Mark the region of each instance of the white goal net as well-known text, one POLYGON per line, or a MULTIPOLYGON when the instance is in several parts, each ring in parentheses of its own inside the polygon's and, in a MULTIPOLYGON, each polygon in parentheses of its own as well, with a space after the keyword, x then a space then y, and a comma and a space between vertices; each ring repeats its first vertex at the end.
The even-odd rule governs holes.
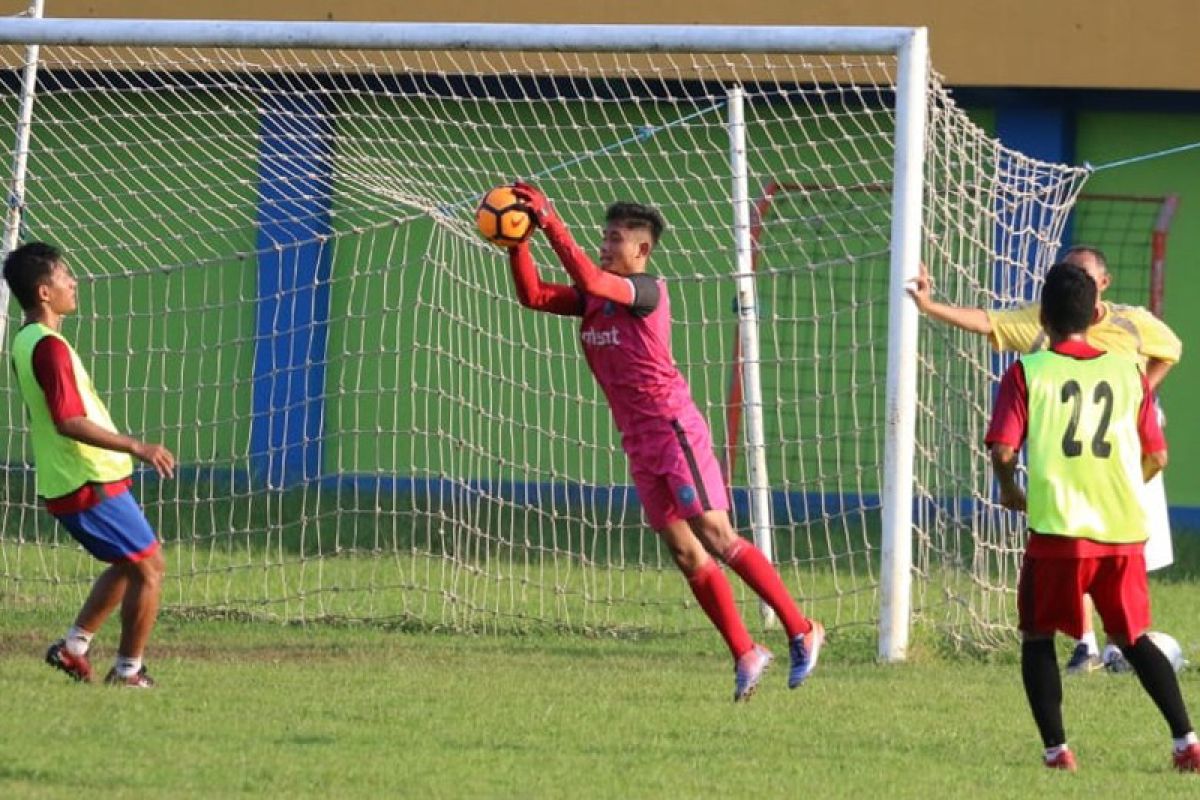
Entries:
MULTIPOLYGON (((165 483, 139 471, 135 489, 167 547, 167 608, 295 621, 338 619, 461 629, 672 632, 705 626, 669 556, 643 522, 608 410, 579 353, 576 321, 525 311, 515 302, 504 254, 473 231, 472 206, 486 188, 522 177, 543 187, 582 244, 594 243, 605 204, 623 198, 658 205, 670 226, 652 267, 670 282, 675 357, 731 466, 736 523, 749 525, 738 391, 731 391, 739 366, 727 89, 743 86, 774 556, 789 587, 830 629, 872 637, 880 618, 881 488, 885 480, 886 390, 896 112, 895 55, 716 52, 616 52, 621 41, 589 50, 375 49, 44 45, 40 48, 19 238, 60 244, 80 281, 80 312, 65 325, 121 428, 172 447, 183 465, 179 479, 165 483)), ((920 341, 913 525, 913 616, 961 641, 988 644, 1011 636, 1019 521, 996 510, 981 441, 999 365, 982 340, 926 325, 920 341)), ((931 75, 927 82, 922 252, 950 300, 984 305, 1027 297, 1053 256, 1084 173, 1028 160, 983 135, 931 75)), ((98 568, 38 507, 21 401, 5 368, 0 531, 0 606, 78 603, 98 568)), ((5 45, 1 115, 17 124, 27 50, 5 45)), ((544 242, 534 245, 544 276, 562 275, 544 242)))

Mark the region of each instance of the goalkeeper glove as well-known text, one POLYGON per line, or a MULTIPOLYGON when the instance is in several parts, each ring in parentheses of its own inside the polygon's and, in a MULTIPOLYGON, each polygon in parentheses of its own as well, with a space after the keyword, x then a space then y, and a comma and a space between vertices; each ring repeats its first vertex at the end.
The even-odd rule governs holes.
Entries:
POLYGON ((532 217, 536 226, 543 229, 558 218, 547 196, 539 189, 526 183, 517 180, 512 186, 513 192, 527 209, 532 217))

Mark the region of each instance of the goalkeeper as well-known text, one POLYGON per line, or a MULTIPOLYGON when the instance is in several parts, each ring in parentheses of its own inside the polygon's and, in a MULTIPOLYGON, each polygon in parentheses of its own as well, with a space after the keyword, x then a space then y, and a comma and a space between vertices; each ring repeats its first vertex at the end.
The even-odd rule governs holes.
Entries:
POLYGON ((132 455, 148 463, 163 477, 173 477, 174 455, 164 447, 118 433, 82 362, 60 332, 62 319, 76 310, 76 283, 60 252, 51 245, 33 241, 9 253, 3 267, 4 278, 26 315, 11 345, 12 364, 29 417, 38 491, 47 509, 91 555, 110 565, 99 575, 67 636, 48 647, 46 662, 78 681, 91 682, 93 675, 87 652, 95 633, 117 605, 121 604, 121 637, 115 664, 104 681, 109 684, 138 688, 154 687, 141 658, 157 616, 165 565, 159 542, 131 492, 132 455))
MULTIPOLYGON (((1145 371, 1151 388, 1156 391, 1167 373, 1181 358, 1181 343, 1169 327, 1145 308, 1103 302, 1101 296, 1111 281, 1104 253, 1096 247, 1076 246, 1063 251, 1060 260, 1084 269, 1097 285, 1096 317, 1087 331, 1087 341, 1097 348, 1135 358, 1145 371)), ((932 281, 924 265, 908 290, 920 311, 930 317, 968 331, 985 335, 998 352, 1035 353, 1048 347, 1048 338, 1039 321, 1040 304, 1035 302, 1005 310, 988 310, 944 304, 932 299, 932 281)), ((1143 487, 1143 500, 1149 519, 1146 564, 1149 571, 1169 566, 1174 559, 1165 492, 1161 476, 1157 476, 1143 487)), ((1105 668, 1112 672, 1128 672, 1129 667, 1120 650, 1110 642, 1101 656, 1089 612, 1082 637, 1076 644, 1065 668, 1070 675, 1105 668)))
POLYGON ((657 209, 621 201, 608 206, 597 265, 582 251, 541 190, 519 182, 513 189, 527 207, 572 280, 572 285, 542 282, 527 242, 508 250, 518 301, 525 307, 558 315, 581 317, 580 343, 589 367, 606 396, 629 461, 632 478, 649 523, 663 540, 699 603, 727 644, 735 662, 735 702, 750 698, 771 660, 771 653, 752 639, 737 609, 730 584, 714 556, 729 566, 776 612, 790 639, 789 689, 802 685, 816 666, 824 638, 824 626, 803 616, 776 570, 755 545, 739 536, 730 524, 728 492, 713 452, 709 429, 672 357, 670 307, 666 281, 646 272, 649 259, 664 230, 664 222, 657 209))

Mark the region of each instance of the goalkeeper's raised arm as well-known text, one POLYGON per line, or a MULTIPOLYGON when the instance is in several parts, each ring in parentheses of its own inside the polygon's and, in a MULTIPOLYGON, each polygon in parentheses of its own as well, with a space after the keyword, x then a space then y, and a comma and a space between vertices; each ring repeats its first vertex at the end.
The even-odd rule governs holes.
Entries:
MULTIPOLYGON (((575 241, 569 230, 556 213, 544 193, 532 186, 518 182, 513 187, 515 193, 526 205, 537 227, 544 232, 555 253, 573 280, 572 286, 542 281, 527 241, 509 249, 510 266, 519 302, 525 307, 566 316, 582 316, 585 309, 585 298, 589 295, 630 307, 636 300, 636 289, 630 280, 608 272, 598 267, 575 241)), ((606 258, 602 249, 601 262, 606 258)))

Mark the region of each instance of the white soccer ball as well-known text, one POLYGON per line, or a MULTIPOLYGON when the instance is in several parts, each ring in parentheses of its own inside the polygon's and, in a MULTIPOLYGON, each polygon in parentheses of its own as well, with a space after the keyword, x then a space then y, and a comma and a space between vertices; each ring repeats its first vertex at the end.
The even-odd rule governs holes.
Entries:
POLYGON ((1176 639, 1168 634, 1158 631, 1151 631, 1146 634, 1167 658, 1176 672, 1181 672, 1187 664, 1182 648, 1176 639))

